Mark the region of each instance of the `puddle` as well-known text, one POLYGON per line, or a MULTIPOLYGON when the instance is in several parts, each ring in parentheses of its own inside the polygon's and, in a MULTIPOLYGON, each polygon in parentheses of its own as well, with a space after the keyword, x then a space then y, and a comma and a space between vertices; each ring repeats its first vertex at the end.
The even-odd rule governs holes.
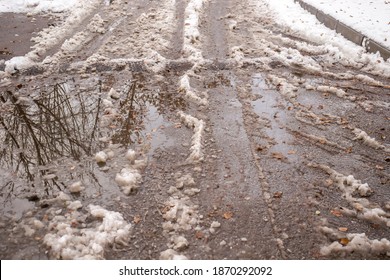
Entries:
POLYGON ((259 98, 251 103, 255 113, 262 119, 267 120, 268 126, 265 130, 266 134, 275 141, 274 145, 271 149, 271 151, 283 153, 286 156, 291 149, 290 143, 295 139, 286 131, 286 126, 289 122, 286 113, 287 110, 285 102, 277 91, 269 88, 265 80, 261 74, 255 74, 252 79, 252 93, 259 98))
POLYGON ((55 20, 51 19, 47 16, 35 15, 32 17, 25 14, 17 13, 0 13, 0 39, 1 37, 0 46, 0 60, 7 60, 15 56, 22 56, 29 52, 32 45, 31 39, 34 34, 45 28, 49 27, 49 25, 54 24, 55 20))
POLYGON ((128 148, 150 147, 151 152, 161 145, 172 145, 169 139, 162 130, 168 123, 162 114, 185 107, 184 100, 172 94, 161 93, 159 89, 146 88, 141 79, 129 81, 119 88, 114 96, 102 91, 102 82, 100 78, 72 79, 63 82, 41 86, 19 85, 12 89, 0 93, 0 162, 1 214, 8 216, 19 215, 44 199, 54 197, 61 191, 68 193, 67 187, 80 180, 86 188, 77 198, 85 201, 98 200, 101 205, 106 205, 114 196, 118 197, 122 192, 114 180, 116 174, 125 163, 125 154, 128 148), (98 166, 94 159, 95 153, 109 149, 113 155, 104 166, 98 166))

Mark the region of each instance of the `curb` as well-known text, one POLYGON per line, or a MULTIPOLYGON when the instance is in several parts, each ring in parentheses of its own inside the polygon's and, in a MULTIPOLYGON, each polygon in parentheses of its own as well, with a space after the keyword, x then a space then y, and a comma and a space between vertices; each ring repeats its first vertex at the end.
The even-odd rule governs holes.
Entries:
POLYGON ((367 52, 374 53, 378 52, 385 61, 390 58, 390 49, 389 49, 369 38, 352 28, 337 20, 333 16, 328 15, 309 4, 308 4, 301 0, 293 0, 297 3, 304 9, 312 14, 316 16, 317 19, 327 27, 333 30, 340 34, 347 39, 360 46, 364 47, 367 52))

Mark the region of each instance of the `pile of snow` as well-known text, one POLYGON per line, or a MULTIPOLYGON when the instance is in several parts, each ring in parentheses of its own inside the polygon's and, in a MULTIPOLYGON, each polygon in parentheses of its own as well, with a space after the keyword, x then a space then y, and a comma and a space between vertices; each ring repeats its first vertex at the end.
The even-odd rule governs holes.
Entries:
POLYGON ((45 235, 44 240, 44 244, 50 247, 50 251, 53 256, 58 259, 103 259, 105 247, 112 244, 126 244, 129 237, 131 225, 125 221, 120 213, 109 211, 99 206, 89 205, 88 210, 89 214, 85 215, 78 211, 81 205, 80 201, 71 211, 69 211, 63 216, 59 215, 54 217, 50 222, 49 227, 51 232, 45 235), (88 225, 78 226, 80 221, 84 221, 87 219, 93 219, 93 223, 88 225))
POLYGON ((169 249, 161 253, 160 259, 182 259, 187 258, 183 255, 181 255, 176 251, 183 251, 189 246, 189 242, 183 235, 184 232, 194 229, 199 229, 200 218, 198 212, 198 206, 193 203, 190 197, 200 192, 199 189, 194 188, 195 184, 193 177, 189 174, 182 176, 179 172, 176 176, 176 186, 169 189, 170 198, 165 204, 163 215, 164 222, 163 227, 164 232, 169 238, 169 242, 167 245, 169 249))
POLYGON ((178 114, 182 122, 188 127, 193 129, 194 133, 192 137, 191 148, 190 147, 191 152, 190 157, 189 155, 188 161, 193 162, 203 161, 202 143, 202 139, 204 131, 204 121, 184 113, 180 111, 178 114))
POLYGON ((125 165, 121 170, 120 173, 116 173, 115 182, 121 187, 124 194, 128 195, 139 188, 139 184, 142 182, 142 178, 140 170, 144 168, 147 163, 147 158, 141 159, 137 159, 137 153, 132 149, 130 149, 126 152, 125 157, 130 163, 125 165))
POLYGON ((289 99, 295 98, 297 96, 296 91, 297 93, 298 88, 293 85, 283 78, 275 76, 275 75, 270 74, 267 76, 267 80, 277 88, 283 96, 289 99))
POLYGON ((21 56, 17 56, 19 57, 14 57, 11 59, 5 62, 5 69, 4 71, 9 74, 13 74, 26 69, 29 68, 34 65, 34 62, 30 58, 21 56))
POLYGON ((89 0, 81 0, 83 1, 77 0, 0 0, 0 12, 29 13, 36 14, 42 12, 53 12, 58 13, 66 11, 77 8, 81 6, 86 2, 89 2, 89 0))
POLYGON ((142 180, 142 177, 138 170, 130 167, 126 167, 122 169, 120 173, 117 173, 115 178, 115 182, 121 187, 124 194, 128 195, 133 191, 137 189, 142 180))

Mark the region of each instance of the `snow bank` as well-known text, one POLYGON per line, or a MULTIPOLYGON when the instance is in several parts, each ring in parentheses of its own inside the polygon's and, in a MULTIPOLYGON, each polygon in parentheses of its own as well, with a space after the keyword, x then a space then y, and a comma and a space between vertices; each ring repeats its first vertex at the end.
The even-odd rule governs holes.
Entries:
MULTIPOLYGON (((374 74, 381 75, 386 77, 390 77, 390 63, 386 63, 378 54, 368 54, 362 46, 359 46, 349 41, 334 31, 326 27, 316 19, 314 15, 310 14, 299 5, 292 0, 283 0, 275 1, 267 0, 266 2, 274 15, 275 21, 280 24, 289 28, 293 33, 297 33, 302 38, 324 46, 329 50, 327 57, 329 58, 333 57, 341 63, 347 65, 364 67, 364 70, 369 71, 374 74)), ((260 6, 258 5, 259 14, 261 13, 260 6)))
POLYGON ((89 2, 89 0, 81 0, 83 1, 77 0, 0 0, 0 12, 29 13, 36 14, 42 12, 53 12, 57 13, 71 10, 82 6, 85 2, 89 2))
POLYGON ((330 15, 336 19, 351 27, 386 47, 390 48, 390 27, 389 23, 390 7, 390 2, 382 0, 372 0, 368 1, 364 0, 340 0, 336 1, 332 0, 305 0, 305 2, 330 15))
POLYGON ((46 234, 44 238, 44 244, 50 247, 50 251, 53 256, 58 259, 103 259, 105 247, 112 244, 124 244, 128 241, 131 225, 125 221, 120 213, 109 211, 99 206, 89 205, 88 210, 89 214, 85 215, 78 211, 73 211, 69 212, 63 216, 55 216, 50 222, 49 226, 51 233, 46 234), (79 221, 84 221, 88 218, 94 222, 86 227, 81 227, 77 226, 79 221))

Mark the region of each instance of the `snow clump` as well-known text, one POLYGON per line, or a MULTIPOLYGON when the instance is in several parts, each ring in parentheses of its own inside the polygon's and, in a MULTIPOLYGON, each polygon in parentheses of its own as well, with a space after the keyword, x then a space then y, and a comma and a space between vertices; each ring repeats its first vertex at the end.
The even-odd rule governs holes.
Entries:
POLYGON ((50 251, 54 258, 59 259, 104 259, 104 248, 111 244, 126 244, 130 233, 131 225, 125 221, 120 213, 109 211, 99 206, 89 205, 88 208, 89 214, 83 215, 77 211, 70 212, 63 216, 55 216, 48 226, 51 228, 51 233, 46 234, 44 238, 44 244, 50 247, 50 251), (85 220, 90 216, 94 221, 90 227, 81 228, 77 226, 77 221, 81 220, 85 220))
POLYGON ((188 127, 193 129, 194 130, 194 134, 192 137, 191 153, 188 159, 188 161, 193 162, 202 161, 203 159, 202 144, 202 140, 204 129, 204 121, 191 116, 184 113, 180 111, 178 114, 182 122, 188 127))

